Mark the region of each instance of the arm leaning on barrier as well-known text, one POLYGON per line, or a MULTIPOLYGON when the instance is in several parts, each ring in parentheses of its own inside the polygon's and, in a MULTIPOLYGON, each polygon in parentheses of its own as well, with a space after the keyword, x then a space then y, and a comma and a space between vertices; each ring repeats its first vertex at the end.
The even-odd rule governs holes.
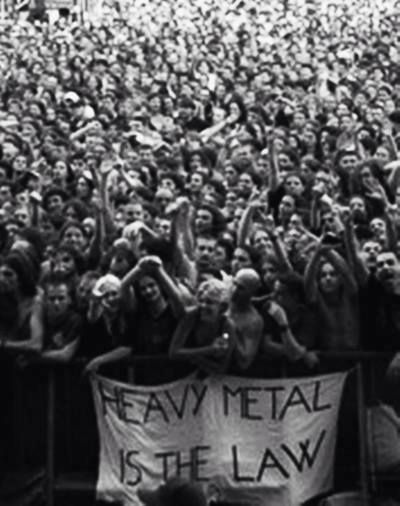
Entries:
POLYGON ((95 373, 102 366, 109 364, 114 363, 129 357, 131 354, 131 348, 124 346, 120 346, 111 351, 97 357, 93 359, 86 365, 85 369, 85 373, 95 373))
POLYGON ((40 355, 44 358, 55 362, 64 363, 69 362, 73 358, 77 351, 79 344, 79 338, 76 338, 75 340, 67 344, 61 349, 45 351, 40 355))

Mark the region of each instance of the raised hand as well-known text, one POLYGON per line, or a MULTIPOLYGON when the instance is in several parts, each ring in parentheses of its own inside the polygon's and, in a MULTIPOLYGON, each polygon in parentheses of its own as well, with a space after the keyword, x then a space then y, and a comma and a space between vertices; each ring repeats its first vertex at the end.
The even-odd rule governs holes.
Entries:
POLYGON ((144 257, 140 259, 138 263, 138 267, 142 270, 148 272, 153 272, 161 268, 163 264, 162 263, 161 259, 157 256, 153 255, 149 255, 144 257))

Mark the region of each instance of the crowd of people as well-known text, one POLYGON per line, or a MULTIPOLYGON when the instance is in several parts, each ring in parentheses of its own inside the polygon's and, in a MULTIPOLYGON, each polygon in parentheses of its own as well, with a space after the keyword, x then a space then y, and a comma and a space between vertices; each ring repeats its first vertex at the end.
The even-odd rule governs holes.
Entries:
POLYGON ((170 355, 208 372, 246 373, 260 354, 300 363, 311 370, 319 365, 318 351, 372 350, 394 352, 400 348, 400 159, 400 70, 400 2, 299 2, 154 0, 133 2, 108 2, 94 7, 104 15, 78 23, 64 16, 53 25, 44 17, 33 22, 17 20, 5 24, 0 35, 0 336, 3 349, 17 357, 41 356, 52 361, 67 361, 76 356, 88 357, 87 372, 132 355, 170 355))

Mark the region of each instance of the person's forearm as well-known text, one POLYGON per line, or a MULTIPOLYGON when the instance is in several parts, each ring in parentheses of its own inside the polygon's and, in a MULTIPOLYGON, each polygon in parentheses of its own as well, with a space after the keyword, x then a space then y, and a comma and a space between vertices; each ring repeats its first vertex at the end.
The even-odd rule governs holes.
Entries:
POLYGON ((100 262, 102 255, 103 249, 105 245, 105 234, 104 223, 100 216, 96 216, 95 225, 94 235, 91 241, 87 257, 88 265, 89 268, 95 270, 100 262))
POLYGON ((286 356, 291 360, 295 361, 303 358, 307 351, 306 348, 299 343, 294 336, 289 326, 287 329, 283 331, 281 335, 285 350, 286 356))
POLYGON ((310 261, 306 267, 304 275, 304 280, 305 292, 308 300, 312 302, 316 300, 317 294, 317 274, 320 256, 321 252, 318 248, 313 254, 310 261))
POLYGON ((171 358, 175 357, 178 358, 189 358, 208 357, 214 353, 215 351, 214 347, 211 345, 206 346, 195 348, 181 348, 172 352, 171 354, 171 358))
POLYGON ((124 291, 132 285, 135 281, 139 279, 141 272, 140 267, 136 266, 132 269, 130 270, 122 280, 121 285, 121 290, 124 291))
POLYGON ((355 236, 353 223, 350 220, 345 226, 344 240, 349 264, 353 271, 359 284, 363 286, 366 282, 368 278, 369 273, 367 268, 362 260, 359 255, 359 250, 357 240, 355 236))
POLYGON ((10 351, 25 352, 29 352, 38 353, 41 351, 41 347, 40 343, 34 340, 26 340, 24 341, 9 341, 4 343, 4 347, 5 349, 10 351))
POLYGON ((157 273, 157 279, 159 280, 161 287, 164 291, 171 305, 171 307, 175 317, 178 318, 182 316, 184 312, 184 307, 178 287, 176 285, 167 273, 164 268, 160 268, 157 273))
POLYGON ((311 230, 316 231, 320 230, 320 220, 319 205, 318 201, 315 197, 312 201, 311 205, 310 226, 311 230))
POLYGON ((119 361, 127 357, 131 354, 131 350, 129 347, 121 346, 111 351, 99 356, 94 358, 91 362, 96 362, 97 366, 101 366, 119 361))
POLYGON ((396 143, 393 137, 390 133, 389 133, 385 135, 387 142, 389 150, 390 150, 391 160, 397 160, 398 158, 398 152, 396 143))
POLYGON ((217 124, 213 126, 209 127, 202 131, 199 134, 203 143, 207 142, 214 136, 224 129, 228 124, 227 120, 225 118, 224 120, 217 124))
POLYGON ((271 171, 270 176, 270 182, 269 186, 271 191, 275 191, 278 189, 280 182, 280 171, 278 158, 276 154, 273 139, 269 144, 269 151, 270 151, 269 155, 271 171))
POLYGON ((181 238, 184 251, 191 260, 194 258, 195 241, 193 236, 190 217, 190 212, 188 214, 178 218, 177 223, 178 230, 177 233, 181 238))
POLYGON ((280 266, 283 271, 288 272, 293 272, 293 267, 290 261, 285 247, 282 241, 279 237, 275 237, 271 236, 273 247, 280 266))
POLYGON ((285 348, 283 344, 274 342, 272 340, 268 339, 269 340, 266 340, 263 347, 263 351, 268 354, 271 354, 275 356, 281 357, 285 356, 285 348))
POLYGON ((253 219, 255 208, 251 206, 248 206, 243 213, 238 226, 238 239, 237 244, 239 248, 246 245, 248 241, 250 235, 253 219))
POLYGON ((104 229, 104 236, 115 233, 115 227, 110 205, 109 196, 107 189, 107 183, 108 177, 102 176, 100 183, 100 200, 101 198, 100 215, 101 223, 104 229))
POLYGON ((85 125, 85 126, 72 133, 71 133, 69 138, 71 142, 78 140, 86 134, 90 129, 89 125, 85 125))
POLYGON ((385 217, 385 218, 387 233, 387 244, 388 250, 393 252, 396 253, 397 247, 398 234, 397 233, 397 228, 394 222, 388 214, 386 212, 385 217))
POLYGON ((59 350, 54 350, 44 351, 41 355, 43 358, 62 363, 65 363, 71 360, 76 352, 79 342, 78 338, 71 343, 70 343, 63 348, 59 350))

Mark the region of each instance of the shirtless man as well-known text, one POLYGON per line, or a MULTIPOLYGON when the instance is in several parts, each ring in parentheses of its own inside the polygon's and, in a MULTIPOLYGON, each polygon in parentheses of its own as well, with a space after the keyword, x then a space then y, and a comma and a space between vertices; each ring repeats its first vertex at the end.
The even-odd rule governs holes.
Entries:
POLYGON ((233 284, 228 313, 236 328, 237 336, 237 342, 234 357, 236 366, 241 370, 248 369, 252 363, 260 348, 263 330, 263 322, 262 318, 252 303, 252 299, 256 294, 261 284, 260 278, 256 271, 250 268, 239 269, 233 280, 233 284))

